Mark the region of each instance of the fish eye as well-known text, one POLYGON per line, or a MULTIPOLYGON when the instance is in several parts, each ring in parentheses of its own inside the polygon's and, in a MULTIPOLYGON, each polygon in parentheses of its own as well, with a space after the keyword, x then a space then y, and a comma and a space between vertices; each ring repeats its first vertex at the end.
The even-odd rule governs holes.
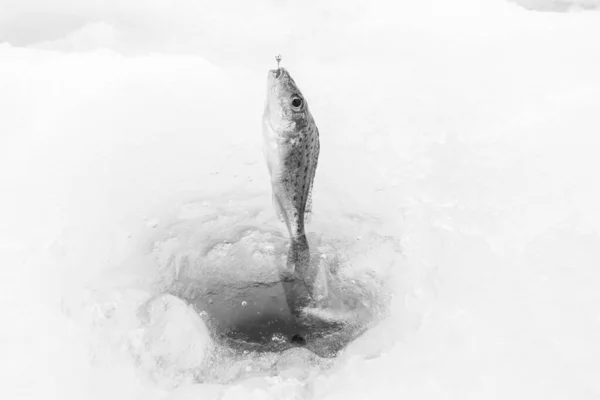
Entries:
POLYGON ((303 103, 303 101, 300 97, 294 96, 292 100, 292 103, 291 103, 293 107, 298 109, 302 107, 303 103))

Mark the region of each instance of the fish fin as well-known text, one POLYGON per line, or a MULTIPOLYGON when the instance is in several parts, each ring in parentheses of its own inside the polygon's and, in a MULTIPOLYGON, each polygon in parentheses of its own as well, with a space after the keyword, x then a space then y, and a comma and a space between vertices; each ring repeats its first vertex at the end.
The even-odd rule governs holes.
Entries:
POLYGON ((279 200, 277 193, 280 189, 277 183, 280 179, 280 170, 277 165, 268 160, 267 164, 270 176, 271 176, 272 192, 272 203, 276 213, 277 217, 281 222, 285 222, 285 216, 282 204, 279 200))
POLYGON ((310 171, 310 178, 309 189, 306 196, 305 217, 304 215, 305 222, 309 223, 311 219, 312 211, 312 197, 313 187, 316 171, 318 164, 318 159, 320 151, 320 144, 318 139, 319 135, 319 130, 315 126, 315 134, 317 139, 315 148, 313 149, 314 153, 313 155, 314 159, 314 163, 310 171))
POLYGON ((316 171, 316 164, 312 169, 311 174, 309 188, 307 195, 306 203, 305 208, 305 212, 304 219, 307 224, 311 221, 312 211, 312 196, 314 179, 316 171))
POLYGON ((308 223, 311 221, 312 211, 312 183, 311 183, 307 196, 304 219, 305 222, 308 223))
POLYGON ((284 212, 282 208, 281 204, 275 193, 273 193, 272 196, 272 202, 277 216, 280 221, 285 222, 284 216, 284 212))

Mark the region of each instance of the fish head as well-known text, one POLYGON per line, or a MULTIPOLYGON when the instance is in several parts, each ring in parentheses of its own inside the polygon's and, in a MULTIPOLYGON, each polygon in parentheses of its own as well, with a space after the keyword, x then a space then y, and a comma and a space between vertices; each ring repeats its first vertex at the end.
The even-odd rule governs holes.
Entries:
POLYGON ((264 115, 264 122, 269 124, 273 131, 282 133, 289 132, 296 132, 302 129, 310 122, 311 116, 305 99, 295 82, 289 73, 285 68, 279 68, 269 71, 267 81, 267 97, 264 115))

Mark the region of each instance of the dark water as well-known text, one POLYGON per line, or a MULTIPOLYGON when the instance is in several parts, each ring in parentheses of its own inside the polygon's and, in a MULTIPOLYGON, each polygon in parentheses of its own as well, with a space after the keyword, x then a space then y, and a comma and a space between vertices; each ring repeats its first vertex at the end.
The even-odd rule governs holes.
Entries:
POLYGON ((338 318, 324 317, 314 313, 303 313, 297 316, 292 313, 286 294, 294 291, 295 282, 202 282, 189 280, 183 281, 175 294, 190 303, 204 319, 216 341, 235 349, 262 352, 282 351, 295 347, 304 347, 322 357, 332 357, 367 328, 358 319, 348 318, 338 318))

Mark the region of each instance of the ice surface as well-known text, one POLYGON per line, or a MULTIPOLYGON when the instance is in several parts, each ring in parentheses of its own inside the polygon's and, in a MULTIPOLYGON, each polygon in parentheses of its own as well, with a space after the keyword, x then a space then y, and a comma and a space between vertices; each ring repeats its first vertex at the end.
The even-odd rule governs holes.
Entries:
POLYGON ((504 1, 440 1, 398 3, 324 1, 311 8, 299 3, 249 2, 129 2, 84 3, 19 1, 2 5, 0 49, 0 223, 2 346, 2 399, 271 399, 402 398, 419 399, 593 399, 600 396, 600 188, 596 182, 599 169, 600 19, 598 12, 537 13, 504 1), (286 245, 284 230, 272 211, 268 175, 260 150, 260 126, 266 73, 278 52, 301 88, 320 128, 322 150, 315 182, 311 242, 328 263, 337 266, 346 284, 361 288, 358 298, 379 314, 375 324, 333 359, 321 358, 305 349, 260 354, 236 352, 214 343, 198 313, 169 290, 183 273, 243 280, 258 274, 267 281, 286 245))
POLYGON ((596 0, 512 0, 526 8, 532 10, 550 12, 563 12, 583 10, 592 10, 600 8, 600 1, 596 0))

